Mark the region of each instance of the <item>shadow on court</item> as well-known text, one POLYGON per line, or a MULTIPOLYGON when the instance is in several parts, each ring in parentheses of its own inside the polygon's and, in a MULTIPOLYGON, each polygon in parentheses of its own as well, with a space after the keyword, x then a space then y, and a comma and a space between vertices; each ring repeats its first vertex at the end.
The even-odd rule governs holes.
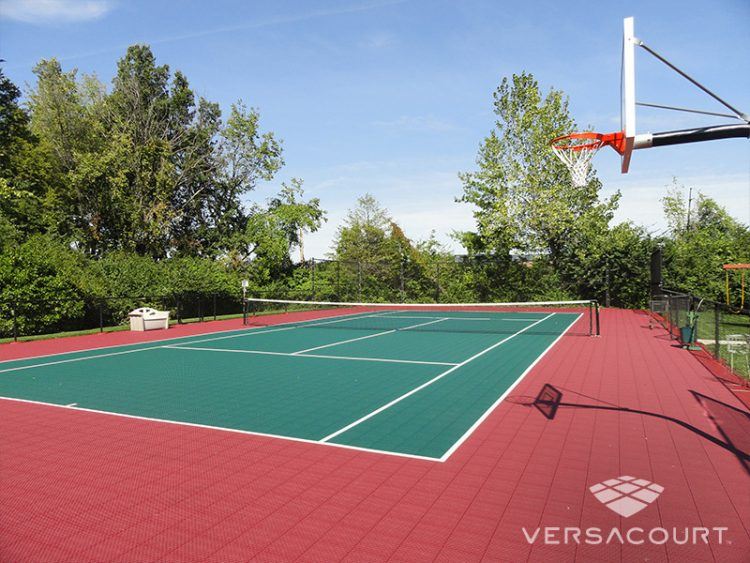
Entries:
POLYGON ((692 390, 690 392, 703 409, 723 439, 716 437, 680 419, 659 413, 615 405, 572 390, 565 391, 597 402, 601 404, 563 402, 563 391, 547 382, 536 397, 526 396, 513 396, 505 399, 511 403, 529 407, 534 407, 549 420, 554 420, 559 409, 564 408, 590 409, 630 413, 662 419, 682 427, 702 438, 732 453, 742 465, 746 472, 750 475, 750 413, 736 408, 692 390))

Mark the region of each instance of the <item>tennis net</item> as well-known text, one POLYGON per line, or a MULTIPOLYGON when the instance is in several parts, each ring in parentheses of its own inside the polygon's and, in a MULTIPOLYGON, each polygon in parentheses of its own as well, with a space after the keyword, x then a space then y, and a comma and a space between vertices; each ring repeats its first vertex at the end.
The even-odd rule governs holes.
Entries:
POLYGON ((404 330, 426 332, 460 332, 512 334, 521 331, 532 334, 558 334, 599 336, 600 330, 598 302, 592 300, 507 303, 363 303, 254 298, 246 298, 245 303, 244 325, 263 327, 282 324, 308 328, 353 329, 370 330, 404 330))

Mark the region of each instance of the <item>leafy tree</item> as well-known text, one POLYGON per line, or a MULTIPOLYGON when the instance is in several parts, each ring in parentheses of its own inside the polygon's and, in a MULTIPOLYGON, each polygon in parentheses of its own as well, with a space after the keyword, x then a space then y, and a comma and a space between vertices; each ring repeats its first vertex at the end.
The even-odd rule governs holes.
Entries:
POLYGON ((605 235, 620 194, 601 203, 599 199, 601 184, 592 173, 586 186, 576 187, 571 184, 567 169, 555 157, 548 145, 550 139, 575 129, 575 123, 569 116, 566 98, 561 91, 551 89, 545 96, 540 92, 539 85, 532 75, 524 73, 504 79, 494 95, 495 127, 481 145, 477 159, 478 171, 460 174, 465 189, 460 201, 475 205, 476 234, 463 234, 462 238, 474 252, 509 258, 512 251, 544 256, 560 275, 559 283, 576 293, 580 291, 579 282, 587 268, 587 249, 595 239, 605 235))
MULTIPOLYGON (((687 205, 683 187, 675 181, 662 201, 671 236, 664 242, 665 266, 665 282, 669 288, 687 291, 712 299, 723 300, 725 281, 721 265, 729 263, 750 261, 750 229, 732 218, 727 211, 714 200, 699 192, 691 209, 687 205), (688 212, 691 218, 689 228, 687 222, 688 212)), ((730 277, 733 286, 738 285, 730 277)))
POLYGON ((33 135, 29 126, 29 115, 19 106, 20 90, 0 71, 0 248, 19 243, 23 236, 42 230, 41 196, 44 190, 44 160, 38 149, 37 139, 33 135))
POLYGON ((303 180, 294 177, 289 185, 282 183, 280 194, 269 201, 269 210, 281 218, 290 248, 298 247, 301 262, 305 262, 304 251, 304 233, 309 232, 316 232, 325 220, 325 213, 320 206, 320 198, 314 198, 307 202, 302 199, 304 195, 303 180))
POLYGON ((238 270, 248 266, 257 286, 278 281, 292 274, 293 266, 290 254, 294 247, 300 245, 302 233, 316 231, 325 219, 325 212, 321 209, 319 199, 315 197, 305 202, 301 179, 293 179, 291 186, 283 183, 279 194, 269 199, 267 207, 263 207, 257 204, 251 207, 245 222, 244 230, 235 234, 226 241, 226 255, 232 268, 238 270))
POLYGON ((132 251, 160 259, 174 254, 214 256, 222 250, 222 240, 244 229, 248 214, 240 200, 262 180, 270 180, 283 163, 280 143, 273 134, 260 131, 258 110, 249 110, 241 103, 233 105, 226 123, 222 123, 219 105, 195 96, 182 72, 171 74, 168 65, 157 65, 149 46, 131 46, 118 64, 111 94, 93 77, 78 79, 76 71, 64 72, 57 60, 43 61, 35 68, 37 83, 29 96, 31 127, 50 157, 52 181, 44 197, 49 227, 94 257, 113 250, 132 251))
POLYGON ((338 230, 334 244, 333 257, 341 263, 340 285, 343 289, 342 298, 388 300, 392 301, 406 298, 405 278, 416 279, 421 275, 419 255, 413 244, 405 235, 400 227, 372 195, 366 194, 358 199, 357 206, 349 211, 342 226, 338 230))

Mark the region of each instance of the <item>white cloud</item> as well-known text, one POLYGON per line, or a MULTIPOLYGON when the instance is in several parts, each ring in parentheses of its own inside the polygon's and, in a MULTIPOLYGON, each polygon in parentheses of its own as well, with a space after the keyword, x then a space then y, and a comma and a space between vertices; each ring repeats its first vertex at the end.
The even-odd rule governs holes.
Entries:
POLYGON ((1 0, 0 5, 0 18, 32 23, 71 22, 94 20, 102 17, 112 10, 114 4, 108 0, 1 0))

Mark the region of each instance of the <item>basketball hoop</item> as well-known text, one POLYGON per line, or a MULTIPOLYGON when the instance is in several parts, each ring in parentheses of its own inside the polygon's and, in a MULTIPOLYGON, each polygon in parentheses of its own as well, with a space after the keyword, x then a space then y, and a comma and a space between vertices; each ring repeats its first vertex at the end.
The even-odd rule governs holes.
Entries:
POLYGON ((612 146, 618 153, 623 154, 625 147, 625 136, 623 132, 604 134, 589 132, 580 132, 557 137, 550 142, 551 147, 556 155, 569 169, 572 179, 572 184, 576 187, 586 186, 592 158, 605 145, 612 146))

